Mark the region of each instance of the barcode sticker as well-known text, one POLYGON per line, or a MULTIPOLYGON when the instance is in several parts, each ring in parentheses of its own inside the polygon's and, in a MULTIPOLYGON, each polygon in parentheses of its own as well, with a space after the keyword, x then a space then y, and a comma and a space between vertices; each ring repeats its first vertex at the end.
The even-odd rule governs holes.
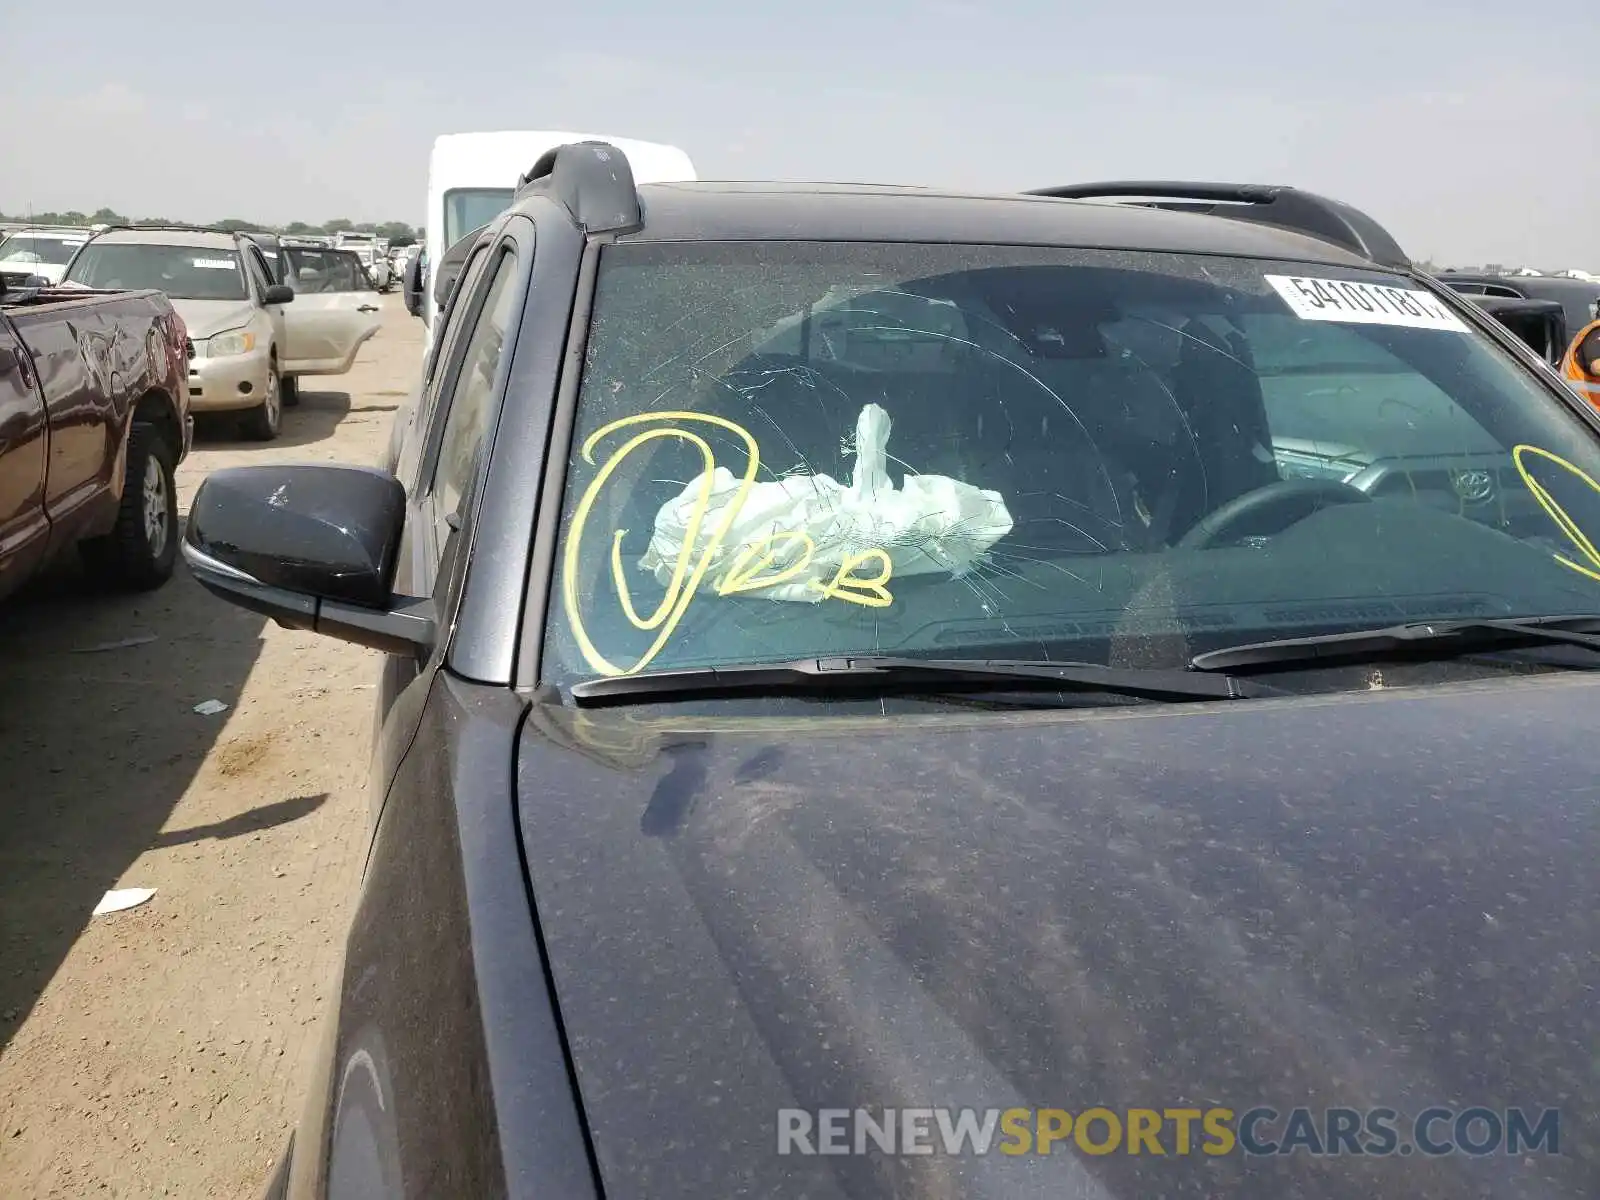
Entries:
POLYGON ((230 270, 235 269, 235 263, 229 259, 219 259, 197 258, 192 260, 194 268, 207 269, 230 270))
POLYGON ((1468 325, 1426 291, 1347 280, 1271 275, 1264 278, 1300 318, 1310 320, 1389 325, 1467 333, 1468 325))

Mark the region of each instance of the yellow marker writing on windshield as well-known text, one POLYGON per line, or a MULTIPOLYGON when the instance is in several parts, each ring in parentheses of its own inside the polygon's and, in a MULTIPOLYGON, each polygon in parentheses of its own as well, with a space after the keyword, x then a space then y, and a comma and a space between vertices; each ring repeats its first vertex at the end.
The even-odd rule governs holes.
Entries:
MULTIPOLYGON (((580 498, 572 518, 563 559, 562 601, 575 639, 587 663, 600 674, 614 676, 634 674, 648 665, 669 642, 743 508, 760 466, 759 447, 752 435, 740 425, 719 416, 681 411, 641 413, 614 421, 591 433, 580 449, 584 461, 593 465, 595 445, 618 430, 647 423, 668 423, 636 433, 608 457, 580 498), (627 530, 613 531, 609 558, 610 574, 624 618, 638 630, 656 635, 648 649, 630 666, 618 666, 600 653, 585 627, 576 590, 582 540, 600 491, 633 451, 659 439, 677 439, 698 449, 703 467, 665 594, 653 612, 642 616, 632 602, 621 551, 627 530), (706 438, 681 424, 699 422, 729 430, 743 440, 749 457, 738 487, 695 561, 696 548, 713 499, 715 456, 706 438)), ((817 549, 811 535, 799 530, 775 531, 742 547, 714 587, 721 596, 771 589, 803 573, 812 563, 817 549), (795 560, 772 572, 773 566, 793 555, 795 560)), ((869 607, 887 607, 894 602, 886 587, 894 566, 887 551, 875 548, 847 556, 828 583, 813 582, 822 599, 832 598, 869 607), (857 570, 874 562, 879 570, 871 577, 856 575, 857 570)))
POLYGON ((587 662, 600 674, 614 676, 636 673, 657 656, 675 630, 743 504, 759 469, 759 447, 750 433, 736 423, 714 415, 679 411, 640 413, 608 423, 587 437, 581 449, 583 460, 592 465, 595 445, 622 428, 657 422, 701 422, 729 430, 744 441, 749 457, 737 492, 695 566, 690 566, 701 525, 710 506, 715 460, 710 446, 704 438, 688 429, 670 426, 637 433, 607 459, 583 494, 574 513, 563 560, 563 602, 572 631, 587 662), (656 611, 647 618, 638 616, 626 586, 620 549, 625 530, 616 531, 612 538, 611 573, 626 617, 637 629, 657 631, 655 640, 632 666, 620 667, 606 659, 594 645, 585 628, 576 591, 581 540, 599 492, 628 455, 641 446, 659 438, 675 438, 697 447, 703 460, 702 481, 667 591, 656 611))
POLYGON ((815 550, 814 541, 803 531, 782 531, 746 545, 717 585, 717 593, 724 596, 774 587, 802 573, 811 563, 815 550), (802 552, 795 562, 772 575, 763 577, 761 573, 777 561, 786 556, 796 544, 802 545, 802 552))
POLYGON ((1523 460, 1526 455, 1533 455, 1548 460, 1581 480, 1600 495, 1600 483, 1572 463, 1548 450, 1522 443, 1513 449, 1513 460, 1522 479, 1540 505, 1590 565, 1584 566, 1560 554, 1553 555, 1557 561, 1577 572, 1600 582, 1600 554, 1590 539, 1546 488, 1533 478, 1523 460))
POLYGON ((825 598, 831 597, 871 607, 888 607, 894 601, 886 586, 892 576, 893 564, 888 552, 875 548, 864 552, 847 556, 829 584, 816 583, 825 598), (869 579, 854 575, 855 570, 871 562, 878 562, 879 574, 869 579))

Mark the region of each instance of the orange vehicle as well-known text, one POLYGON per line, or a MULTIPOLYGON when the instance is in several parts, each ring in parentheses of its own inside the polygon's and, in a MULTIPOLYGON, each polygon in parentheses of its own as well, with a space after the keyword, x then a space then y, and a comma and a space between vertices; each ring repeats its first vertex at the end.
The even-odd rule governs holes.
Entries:
POLYGON ((1600 321, 1595 321, 1584 327, 1572 341, 1562 363, 1561 369, 1567 383, 1596 406, 1600 408, 1600 321))

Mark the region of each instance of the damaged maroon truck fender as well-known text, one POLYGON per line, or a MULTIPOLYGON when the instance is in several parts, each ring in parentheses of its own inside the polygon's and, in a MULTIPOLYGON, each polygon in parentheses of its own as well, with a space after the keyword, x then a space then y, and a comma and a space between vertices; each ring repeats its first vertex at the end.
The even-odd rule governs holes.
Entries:
POLYGON ((193 425, 189 409, 187 332, 167 298, 158 291, 0 290, 0 599, 13 591, 62 552, 76 546, 93 579, 109 589, 137 591, 158 587, 172 575, 178 555, 179 533, 174 471, 190 450, 193 425))

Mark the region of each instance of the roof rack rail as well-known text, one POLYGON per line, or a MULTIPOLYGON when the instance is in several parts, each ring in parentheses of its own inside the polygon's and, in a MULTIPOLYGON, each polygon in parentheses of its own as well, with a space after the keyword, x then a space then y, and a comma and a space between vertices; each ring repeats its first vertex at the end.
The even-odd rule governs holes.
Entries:
POLYGON ((561 204, 587 232, 620 232, 637 228, 644 223, 631 166, 625 154, 613 145, 599 140, 564 144, 545 152, 517 182, 517 196, 542 192, 561 204))
POLYGON ((124 231, 168 231, 199 232, 229 235, 248 235, 250 231, 237 231, 224 229, 217 226, 168 221, 143 223, 122 223, 110 224, 97 232, 91 232, 91 236, 98 236, 104 233, 124 231))
POLYGON ((1405 269, 1413 264, 1392 236, 1376 220, 1346 203, 1288 186, 1166 181, 1119 181, 1032 189, 1025 194, 1074 199, 1123 198, 1146 207, 1198 212, 1289 229, 1339 246, 1381 265, 1405 269))

